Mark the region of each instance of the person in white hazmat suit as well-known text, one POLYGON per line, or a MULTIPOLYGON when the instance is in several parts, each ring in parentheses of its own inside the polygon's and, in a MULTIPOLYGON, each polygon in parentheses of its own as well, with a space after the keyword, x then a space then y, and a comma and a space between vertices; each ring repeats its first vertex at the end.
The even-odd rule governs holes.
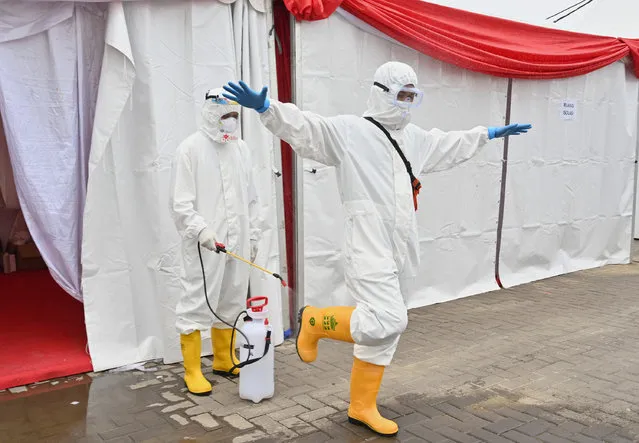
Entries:
POLYGON ((417 76, 410 66, 397 62, 387 62, 375 72, 367 110, 363 117, 344 115, 328 118, 302 111, 292 104, 285 104, 268 99, 266 86, 261 92, 254 91, 242 82, 225 85, 225 96, 260 113, 262 122, 273 134, 289 143, 298 155, 336 168, 339 189, 345 213, 345 279, 348 290, 356 302, 356 306, 305 307, 300 311, 297 344, 298 354, 303 361, 312 362, 316 359, 318 339, 327 338, 354 343, 354 360, 351 373, 349 419, 353 423, 365 426, 382 436, 392 436, 398 433, 397 423, 381 417, 376 402, 385 367, 390 364, 397 347, 400 336, 407 326, 407 314, 403 286, 407 278, 416 275, 419 263, 419 246, 417 233, 416 198, 420 185, 415 175, 444 170, 470 159, 492 138, 526 132, 531 125, 511 125, 503 127, 476 127, 467 131, 444 132, 437 129, 426 131, 410 123, 411 107, 419 104, 423 95, 417 88, 417 76))
POLYGON ((176 309, 177 318, 176 327, 179 332, 185 372, 184 380, 190 393, 207 396, 213 389, 201 370, 201 331, 210 329, 213 346, 213 372, 225 375, 238 375, 239 369, 231 370, 238 361, 234 355, 235 345, 232 341, 232 329, 215 319, 208 306, 205 297, 200 252, 205 272, 209 303, 221 319, 232 325, 238 313, 245 309, 249 277, 249 266, 217 251, 217 244, 238 255, 255 260, 261 227, 249 148, 237 135, 240 106, 222 96, 223 90, 219 88, 207 92, 202 110, 203 121, 199 129, 179 145, 173 162, 170 195, 170 209, 176 226, 182 238, 181 297, 176 309))

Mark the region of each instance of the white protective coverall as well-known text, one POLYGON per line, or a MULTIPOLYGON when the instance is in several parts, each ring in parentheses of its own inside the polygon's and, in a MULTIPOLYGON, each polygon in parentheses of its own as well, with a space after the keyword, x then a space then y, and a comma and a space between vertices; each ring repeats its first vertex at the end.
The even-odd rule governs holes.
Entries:
MULTIPOLYGON (((177 319, 176 326, 180 334, 189 334, 197 330, 206 330, 214 326, 220 329, 229 328, 217 320, 210 311, 205 300, 202 273, 198 251, 198 236, 206 228, 215 233, 216 241, 223 243, 229 251, 246 258, 253 256, 261 231, 258 202, 251 162, 251 154, 245 142, 237 138, 236 132, 225 132, 230 128, 219 119, 226 114, 240 111, 240 106, 236 104, 220 105, 211 100, 206 100, 202 110, 203 122, 198 131, 186 138, 177 149, 173 165, 170 196, 170 209, 177 228, 182 238, 182 271, 181 275, 182 295, 176 309, 177 319)), ((222 319, 232 324, 238 314, 245 309, 249 278, 249 266, 225 254, 212 252, 202 247, 201 252, 204 265, 209 301, 212 307, 222 319)), ((222 89, 209 91, 209 95, 221 95, 222 89)))
MULTIPOLYGON (((363 361, 382 366, 389 366, 397 347, 400 336, 407 326, 407 310, 403 294, 403 286, 406 279, 415 276, 419 265, 418 233, 411 181, 402 160, 383 132, 363 117, 343 115, 328 118, 300 110, 292 104, 285 104, 272 100, 268 109, 261 114, 261 121, 273 134, 289 143, 298 155, 336 168, 339 191, 346 216, 344 253, 345 259, 345 277, 347 289, 357 302, 351 317, 350 330, 354 343, 354 356, 363 361)), ((448 169, 473 157, 489 139, 488 128, 479 126, 467 131, 444 132, 437 129, 426 131, 410 123, 410 111, 393 105, 382 89, 372 85, 367 110, 364 115, 372 117, 384 126, 398 143, 411 165, 415 175, 448 169)), ((395 61, 380 66, 373 80, 396 90, 407 84, 417 85, 417 76, 410 66, 395 61)))

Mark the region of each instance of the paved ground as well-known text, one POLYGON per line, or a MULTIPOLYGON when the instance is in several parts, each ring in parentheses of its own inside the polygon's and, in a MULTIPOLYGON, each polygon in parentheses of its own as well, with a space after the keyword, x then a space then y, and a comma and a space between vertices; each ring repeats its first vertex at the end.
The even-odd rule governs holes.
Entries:
MULTIPOLYGON (((578 273, 520 287, 411 311, 408 331, 404 335, 394 364, 387 371, 379 398, 383 413, 397 420, 402 429, 396 440, 408 442, 628 442, 639 440, 639 267, 638 263, 578 273)), ((208 398, 189 396, 182 387, 180 366, 147 365, 151 371, 116 374, 96 374, 0 392, 0 442, 12 442, 236 442, 262 441, 335 442, 387 441, 346 423, 351 346, 324 341, 318 362, 307 366, 298 360, 292 342, 277 347, 276 398, 255 405, 239 400, 236 383, 213 375, 214 394, 208 398)))

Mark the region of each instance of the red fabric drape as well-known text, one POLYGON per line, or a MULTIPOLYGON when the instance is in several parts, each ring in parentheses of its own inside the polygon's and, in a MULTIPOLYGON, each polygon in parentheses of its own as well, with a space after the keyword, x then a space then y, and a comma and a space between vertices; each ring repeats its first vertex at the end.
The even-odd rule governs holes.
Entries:
POLYGON ((629 48, 634 61, 635 76, 639 77, 639 39, 621 39, 624 43, 628 45, 629 48))
POLYGON ((324 19, 328 17, 339 7, 343 0, 284 0, 284 2, 289 11, 299 20, 311 21, 324 19))
MULTIPOLYGON (((636 71, 639 77, 639 41, 589 35, 545 28, 487 16, 415 0, 342 0, 341 5, 344 9, 375 28, 408 46, 432 57, 463 68, 491 75, 512 78, 545 79, 573 77, 594 71, 621 59, 630 53, 634 56, 636 71)), ((328 17, 339 5, 338 0, 286 0, 287 7, 300 20, 317 20, 328 17)))
MULTIPOLYGON (((295 158, 291 147, 286 143, 282 141, 281 147, 282 170, 286 247, 288 276, 287 277, 290 288, 294 293, 297 287, 296 276, 295 224, 294 186, 293 167, 295 158)), ((290 16, 282 0, 273 3, 275 34, 277 39, 276 50, 276 62, 278 93, 278 100, 282 102, 290 102, 292 98, 290 48, 291 37, 290 32, 290 16)), ((291 319, 295 319, 295 313, 291 311, 291 319)), ((290 310, 294 310, 294 306, 290 304, 290 310)))

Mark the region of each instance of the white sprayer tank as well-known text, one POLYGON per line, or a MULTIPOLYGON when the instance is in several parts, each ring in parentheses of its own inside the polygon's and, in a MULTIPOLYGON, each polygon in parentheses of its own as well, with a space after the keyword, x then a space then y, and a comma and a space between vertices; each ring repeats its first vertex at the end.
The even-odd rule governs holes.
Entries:
POLYGON ((274 393, 274 347, 268 338, 269 347, 265 356, 264 353, 267 342, 267 335, 271 329, 268 323, 267 297, 254 297, 247 300, 247 316, 241 329, 244 335, 238 334, 240 357, 240 363, 261 357, 260 360, 242 367, 239 376, 239 392, 240 398, 258 403, 264 399, 273 397, 274 393), (246 338, 253 349, 247 348, 246 338), (252 305, 261 301, 265 303, 258 305, 252 305))

